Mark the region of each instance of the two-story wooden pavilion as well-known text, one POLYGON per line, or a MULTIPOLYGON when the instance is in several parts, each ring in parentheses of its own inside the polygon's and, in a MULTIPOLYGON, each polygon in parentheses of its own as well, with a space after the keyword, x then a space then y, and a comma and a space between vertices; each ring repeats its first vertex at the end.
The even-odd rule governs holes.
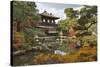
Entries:
POLYGON ((48 11, 44 11, 44 12, 39 14, 41 18, 41 19, 38 25, 37 24, 37 28, 41 28, 39 29, 43 31, 49 36, 50 34, 50 36, 54 36, 58 34, 57 27, 58 26, 55 20, 59 19, 60 18, 55 16, 51 13, 46 12, 48 11))

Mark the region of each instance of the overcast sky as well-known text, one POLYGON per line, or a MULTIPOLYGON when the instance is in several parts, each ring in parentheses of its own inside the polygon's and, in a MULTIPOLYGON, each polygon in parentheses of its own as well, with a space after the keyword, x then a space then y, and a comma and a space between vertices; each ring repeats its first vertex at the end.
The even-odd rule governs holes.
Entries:
POLYGON ((67 8, 71 8, 78 9, 79 10, 82 6, 81 5, 69 4, 63 4, 59 3, 61 4, 57 3, 50 3, 40 2, 36 2, 37 8, 39 11, 39 13, 43 13, 41 12, 46 11, 49 13, 51 13, 55 16, 60 17, 60 19, 64 19, 65 18, 64 9, 67 8))

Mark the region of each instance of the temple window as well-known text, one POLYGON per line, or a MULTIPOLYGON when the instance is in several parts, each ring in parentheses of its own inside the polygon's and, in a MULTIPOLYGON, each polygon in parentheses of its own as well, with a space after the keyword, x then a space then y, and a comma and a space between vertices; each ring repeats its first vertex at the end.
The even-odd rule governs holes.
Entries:
POLYGON ((51 20, 46 21, 49 23, 50 21, 51 20))
POLYGON ((43 22, 45 22, 45 19, 43 19, 43 22))

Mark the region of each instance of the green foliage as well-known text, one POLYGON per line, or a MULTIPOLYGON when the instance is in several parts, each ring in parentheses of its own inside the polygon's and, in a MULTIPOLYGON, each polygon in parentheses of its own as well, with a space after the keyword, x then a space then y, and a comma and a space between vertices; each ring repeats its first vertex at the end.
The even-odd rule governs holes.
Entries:
POLYGON ((66 17, 71 18, 76 18, 78 13, 77 11, 72 8, 68 8, 64 10, 64 12, 66 15, 66 17))
MULTIPOLYGON (((40 16, 38 14, 38 9, 37 11, 35 2, 20 1, 13 1, 12 4, 13 8, 12 6, 13 10, 13 21, 16 21, 17 25, 19 23, 17 22, 22 23, 19 25, 23 25, 19 28, 21 28, 20 32, 22 32, 24 36, 25 42, 25 44, 29 44, 30 45, 34 44, 34 36, 37 35, 41 36, 45 36, 45 33, 41 31, 40 30, 35 28, 34 25, 38 24, 39 19, 40 21, 40 16)), ((18 25, 17 26, 18 28, 18 25)))
POLYGON ((15 20, 23 22, 30 19, 33 20, 38 20, 38 15, 37 14, 38 10, 36 8, 35 2, 31 2, 21 1, 13 1, 12 5, 13 5, 12 9, 13 7, 13 20, 15 20))
POLYGON ((92 35, 87 35, 83 37, 81 37, 82 43, 81 42, 82 46, 83 47, 96 47, 97 45, 97 40, 96 36, 92 35))
POLYGON ((97 6, 83 6, 85 7, 81 8, 80 13, 80 17, 78 21, 78 23, 82 26, 86 27, 87 31, 92 25, 97 23, 97 6))
POLYGON ((61 31, 62 30, 68 31, 69 27, 75 25, 73 26, 77 25, 77 19, 73 18, 74 19, 70 19, 60 20, 58 23, 60 29, 61 27, 61 31))
POLYGON ((69 27, 75 25, 73 26, 77 25, 78 21, 77 19, 78 17, 78 11, 77 11, 72 8, 66 8, 64 11, 64 12, 66 15, 66 19, 62 20, 60 20, 59 23, 58 21, 59 27, 61 30, 68 31, 69 27))
POLYGON ((66 19, 64 19, 59 21, 58 25, 59 24, 59 27, 61 30, 68 30, 69 27, 74 25, 77 28, 77 30, 79 29, 79 30, 90 30, 91 29, 91 31, 96 31, 96 25, 95 24, 97 23, 97 6, 84 6, 83 8, 80 9, 80 11, 76 10, 73 9, 73 8, 67 8, 64 11, 65 14, 66 14, 66 19), (95 28, 95 30, 93 28, 95 28), (93 30, 92 29, 93 29, 93 30))
POLYGON ((25 36, 25 40, 26 44, 33 45, 35 45, 35 41, 34 37, 35 35, 42 36, 46 36, 46 34, 42 31, 40 31, 40 30, 33 27, 31 28, 24 27, 21 31, 24 35, 25 36))
POLYGON ((59 28, 62 30, 68 30, 68 26, 67 28, 68 24, 66 23, 69 23, 65 20, 60 20, 58 23, 59 28))
POLYGON ((97 6, 83 6, 85 7, 81 8, 80 12, 81 16, 85 16, 89 18, 95 15, 97 15, 97 6))
POLYGON ((61 44, 63 45, 59 46, 58 50, 65 51, 63 52, 68 52, 69 50, 69 44, 65 43, 66 44, 61 44))
POLYGON ((46 36, 46 34, 42 31, 41 31, 38 29, 33 27, 31 28, 24 27, 22 30, 23 33, 28 36, 34 37, 35 35, 42 36, 46 36))
POLYGON ((93 32, 97 33, 97 24, 95 24, 91 26, 88 30, 93 32))

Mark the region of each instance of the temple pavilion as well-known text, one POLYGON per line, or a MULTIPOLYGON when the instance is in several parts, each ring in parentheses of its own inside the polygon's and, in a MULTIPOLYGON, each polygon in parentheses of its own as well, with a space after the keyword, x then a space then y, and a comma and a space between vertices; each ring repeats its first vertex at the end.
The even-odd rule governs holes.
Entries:
POLYGON ((58 26, 55 20, 59 19, 60 18, 55 16, 51 13, 46 12, 48 11, 44 11, 44 12, 39 14, 41 18, 41 19, 38 25, 37 24, 37 28, 41 28, 39 29, 43 31, 49 36, 50 34, 50 36, 54 36, 58 34, 57 27, 58 26))

